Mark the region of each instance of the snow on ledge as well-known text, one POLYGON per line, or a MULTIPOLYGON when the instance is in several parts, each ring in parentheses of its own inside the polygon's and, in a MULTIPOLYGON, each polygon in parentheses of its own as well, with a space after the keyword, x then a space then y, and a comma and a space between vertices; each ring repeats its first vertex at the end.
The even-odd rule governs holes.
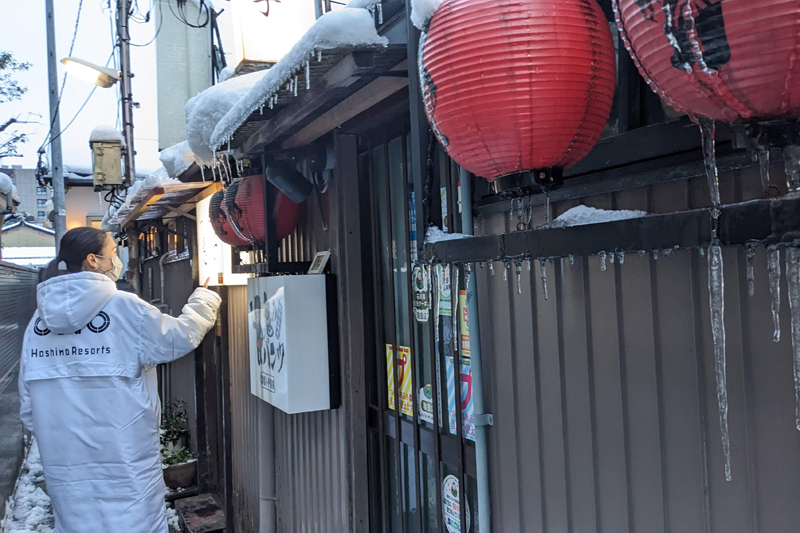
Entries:
POLYGON ((604 210, 580 205, 570 209, 554 220, 548 227, 551 228, 563 228, 625 220, 644 217, 649 214, 643 211, 627 210, 604 210))
MULTIPOLYGON (((349 47, 355 48, 369 46, 388 46, 388 40, 378 35, 376 30, 373 16, 365 9, 345 9, 337 11, 331 11, 320 17, 308 31, 282 59, 267 71, 260 73, 261 77, 247 94, 238 101, 217 124, 210 138, 209 149, 212 150, 225 144, 252 113, 266 105, 281 88, 291 83, 301 83, 305 76, 306 64, 317 59, 317 54, 327 50, 349 47)), ((190 127, 187 121, 187 132, 190 127)))
POLYGON ((434 243, 472 238, 472 236, 470 235, 458 233, 447 233, 435 226, 430 226, 427 231, 425 242, 428 244, 434 244, 434 243))
POLYGON ((197 163, 209 165, 213 163, 214 156, 210 140, 215 128, 219 122, 240 99, 249 92, 264 74, 263 70, 232 78, 207 89, 188 101, 185 106, 185 117, 188 146, 194 154, 197 163))
POLYGON ((412 0, 411 22, 422 31, 426 31, 427 25, 434 14, 441 4, 442 0, 412 0))
POLYGON ((164 149, 160 154, 160 159, 169 176, 174 177, 178 177, 188 170, 191 165, 195 162, 195 156, 188 144, 188 140, 177 144, 164 149))
POLYGON ((116 128, 109 126, 102 125, 95 128, 90 134, 89 143, 98 142, 120 142, 124 147, 125 143, 123 135, 116 128))

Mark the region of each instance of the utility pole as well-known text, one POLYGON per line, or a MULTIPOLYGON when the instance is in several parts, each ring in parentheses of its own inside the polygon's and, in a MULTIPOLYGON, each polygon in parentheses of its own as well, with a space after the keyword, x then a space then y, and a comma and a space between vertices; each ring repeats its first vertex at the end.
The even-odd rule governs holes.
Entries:
POLYGON ((133 100, 131 86, 131 79, 133 75, 131 71, 130 55, 129 8, 130 0, 117 0, 117 28, 120 52, 122 117, 123 123, 123 134, 126 142, 125 163, 125 171, 126 185, 131 186, 135 180, 135 156, 133 122, 133 109, 136 105, 133 100))
POLYGON ((47 39, 48 53, 48 74, 51 123, 50 136, 50 148, 52 172, 53 199, 55 215, 54 220, 56 254, 60 249, 60 243, 66 229, 65 188, 64 183, 61 138, 60 139, 59 96, 54 15, 54 0, 45 0, 46 6, 47 39))

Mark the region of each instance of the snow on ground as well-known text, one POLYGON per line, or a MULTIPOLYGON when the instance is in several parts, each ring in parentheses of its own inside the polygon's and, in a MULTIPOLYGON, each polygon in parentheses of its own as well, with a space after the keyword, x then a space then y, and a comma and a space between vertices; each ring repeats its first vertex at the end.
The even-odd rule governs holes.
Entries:
POLYGON ((647 216, 647 212, 641 211, 619 210, 605 210, 579 205, 567 211, 557 218, 550 224, 549 228, 564 228, 568 227, 603 223, 631 219, 647 216))
MULTIPOLYGON (((55 525, 50 498, 43 489, 45 482, 37 441, 33 438, 13 495, 6 503, 5 510, 5 517, 0 523, 0 533, 53 533, 55 525)), ((176 532, 180 531, 179 519, 175 510, 165 505, 165 514, 171 531, 176 532)))
POLYGON ((411 21, 417 28, 424 31, 428 23, 433 16, 435 12, 441 4, 441 0, 412 0, 412 4, 411 21))
POLYGON ((471 238, 473 236, 459 233, 447 233, 435 226, 430 226, 427 231, 425 242, 431 244, 441 242, 471 238))
MULTIPOLYGON (((257 73, 260 77, 250 91, 236 102, 215 126, 208 148, 223 146, 247 118, 255 111, 268 104, 269 99, 282 87, 286 86, 296 76, 302 80, 305 76, 303 72, 307 61, 315 61, 317 52, 345 47, 384 46, 388 45, 388 40, 378 35, 372 14, 364 9, 345 9, 329 12, 319 18, 307 32, 281 60, 268 70, 257 73)), ((192 148, 197 153, 192 138, 191 126, 187 119, 187 130, 192 148)), ((225 83, 229 83, 241 78, 235 78, 225 83)), ((187 118, 189 108, 187 103, 187 118)))
POLYGON ((125 143, 122 133, 115 128, 110 126, 100 125, 93 129, 90 135, 89 143, 102 141, 109 142, 120 142, 124 147, 125 143))
POLYGON ((191 165, 195 162, 195 157, 189 146, 188 141, 184 141, 164 149, 160 155, 160 160, 167 171, 169 176, 173 177, 177 177, 186 172, 191 165))
POLYGON ((5 533, 24 533, 28 532, 49 533, 54 532, 54 520, 49 496, 43 491, 44 478, 41 460, 37 443, 34 438, 23 465, 22 470, 13 496, 6 502, 5 517, 0 524, 0 532, 5 533))

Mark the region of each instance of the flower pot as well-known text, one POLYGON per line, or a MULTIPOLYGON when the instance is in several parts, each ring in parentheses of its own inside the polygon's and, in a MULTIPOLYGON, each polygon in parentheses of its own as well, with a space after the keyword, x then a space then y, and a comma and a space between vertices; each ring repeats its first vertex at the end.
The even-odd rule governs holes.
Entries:
POLYGON ((164 478, 166 484, 170 489, 187 488, 196 484, 197 474, 197 460, 194 459, 185 463, 177 465, 170 465, 163 469, 164 478))

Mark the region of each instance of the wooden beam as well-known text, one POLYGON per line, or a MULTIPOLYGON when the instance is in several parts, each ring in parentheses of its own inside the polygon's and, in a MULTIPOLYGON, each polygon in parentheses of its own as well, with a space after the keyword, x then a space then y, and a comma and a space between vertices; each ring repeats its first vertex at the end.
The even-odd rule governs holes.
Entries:
POLYGON ((188 211, 195 207, 194 205, 223 189, 222 182, 213 182, 203 189, 196 195, 181 205, 177 210, 184 211, 188 211))
POLYGON ((170 205, 163 205, 167 210, 181 217, 185 217, 195 221, 197 220, 196 216, 192 215, 181 209, 179 209, 170 205))
POLYGON ((240 152, 244 154, 250 154, 258 151, 265 146, 274 141, 284 133, 288 127, 304 119, 329 100, 331 90, 347 87, 358 81, 361 75, 369 71, 369 61, 365 62, 362 56, 351 53, 345 56, 320 79, 317 86, 308 91, 294 103, 284 108, 262 126, 242 144, 240 152))
POLYGON ((391 77, 381 77, 361 89, 343 101, 282 143, 281 149, 289 149, 304 146, 318 139, 330 131, 379 103, 393 94, 407 87, 409 82, 407 78, 391 77))
POLYGON ((166 193, 165 189, 161 187, 156 187, 151 190, 125 218, 120 226, 124 228, 136 220, 152 205, 159 201, 166 193))

